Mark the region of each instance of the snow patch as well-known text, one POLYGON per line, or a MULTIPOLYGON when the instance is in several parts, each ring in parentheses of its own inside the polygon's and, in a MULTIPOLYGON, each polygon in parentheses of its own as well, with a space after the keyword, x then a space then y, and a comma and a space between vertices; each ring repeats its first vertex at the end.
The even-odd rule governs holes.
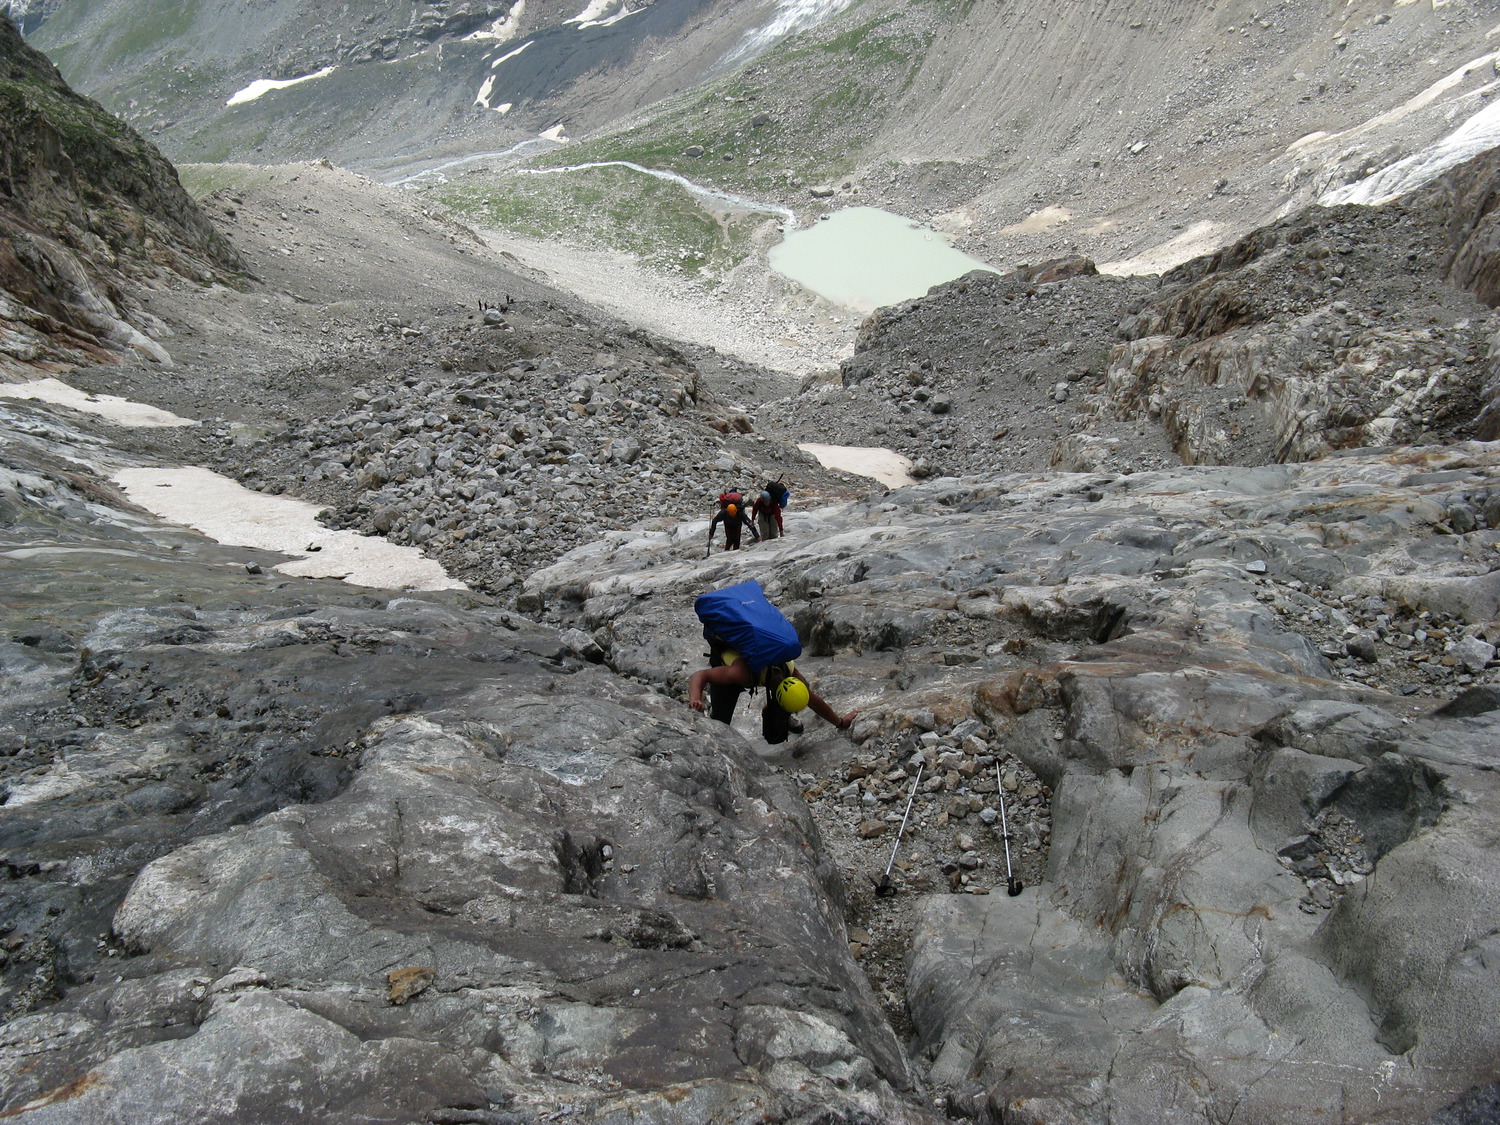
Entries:
POLYGON ((1347 203, 1380 204, 1419 187, 1447 169, 1498 143, 1493 106, 1474 108, 1500 89, 1500 83, 1492 79, 1500 60, 1500 52, 1492 52, 1471 61, 1441 77, 1404 102, 1344 131, 1334 132, 1317 131, 1302 136, 1286 147, 1289 155, 1326 160, 1330 176, 1340 163, 1358 157, 1364 144, 1378 151, 1422 114, 1429 121, 1438 113, 1450 122, 1466 114, 1465 124, 1433 145, 1354 183, 1326 190, 1317 201, 1326 207, 1347 203), (1479 84, 1467 89, 1460 88, 1477 80, 1479 84))
POLYGON ((1429 148, 1405 158, 1353 184, 1327 192, 1317 201, 1324 206, 1336 206, 1342 204, 1381 205, 1424 185, 1451 168, 1500 144, 1500 101, 1473 114, 1464 124, 1429 148))
POLYGON ((490 64, 492 70, 496 70, 505 62, 521 53, 531 46, 533 41, 529 40, 515 49, 496 59, 490 64))
POLYGON ((553 127, 539 134, 540 138, 561 144, 567 142, 569 138, 565 135, 565 124, 559 123, 553 127))
POLYGON ((495 21, 488 28, 477 30, 464 38, 469 41, 479 41, 486 40, 503 42, 515 38, 519 31, 520 20, 526 9, 526 0, 519 0, 508 13, 495 21))
POLYGON ((623 0, 588 0, 588 6, 569 20, 561 21, 566 24, 576 24, 580 27, 605 27, 622 20, 629 15, 634 15, 634 10, 623 0))
POLYGON ((837 471, 842 471, 872 478, 892 489, 914 484, 914 478, 909 474, 913 464, 910 459, 887 448, 838 446, 813 443, 798 444, 799 449, 813 455, 824 467, 837 471))
POLYGON ((487 77, 481 88, 475 98, 475 104, 489 109, 489 98, 492 93, 496 78, 493 74, 487 77))
POLYGON ((1475 72, 1487 68, 1493 69, 1496 61, 1500 59, 1500 52, 1488 54, 1468 63, 1433 83, 1404 103, 1374 118, 1353 130, 1359 132, 1399 122, 1436 101, 1440 96, 1457 86, 1475 72))
POLYGON ((119 425, 140 428, 193 426, 197 422, 151 406, 137 403, 112 395, 89 394, 52 377, 19 384, 0 384, 0 397, 48 402, 102 417, 119 425))
POLYGON ((298 561, 279 564, 274 569, 286 575, 341 578, 351 584, 377 588, 434 590, 467 588, 446 573, 439 563, 422 555, 419 550, 349 531, 328 529, 316 520, 320 507, 294 498, 261 494, 202 467, 121 469, 112 479, 123 488, 132 501, 161 518, 191 527, 223 544, 255 548, 298 557, 298 561))
POLYGON ((624 0, 589 0, 585 9, 576 16, 563 22, 577 24, 580 29, 596 26, 608 26, 636 13, 624 0))
POLYGON ((1213 251, 1222 245, 1223 231, 1221 224, 1208 220, 1200 220, 1170 240, 1153 247, 1131 258, 1098 264, 1099 273, 1120 276, 1148 275, 1162 273, 1196 257, 1213 251))
POLYGON ((286 88, 329 75, 336 70, 337 66, 328 66, 314 73, 289 80, 277 80, 263 79, 257 80, 232 95, 226 102, 226 106, 233 106, 253 101, 270 92, 286 88))
POLYGON ((1316 146, 1331 136, 1328 132, 1319 130, 1305 135, 1292 142, 1287 149, 1288 153, 1295 153, 1316 146))

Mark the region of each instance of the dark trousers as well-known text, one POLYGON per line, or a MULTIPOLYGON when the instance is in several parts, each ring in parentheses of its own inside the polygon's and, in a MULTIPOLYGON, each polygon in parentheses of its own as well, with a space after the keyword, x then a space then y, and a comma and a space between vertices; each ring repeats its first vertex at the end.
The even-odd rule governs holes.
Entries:
MULTIPOLYGON (((790 714, 776 703, 767 691, 765 704, 762 710, 762 736, 768 744, 778 744, 786 741, 790 731, 790 714)), ((731 723, 739 698, 745 689, 737 685, 724 685, 709 683, 708 688, 710 704, 709 714, 712 719, 727 724, 731 723)), ((722 656, 727 646, 717 638, 710 638, 710 667, 724 666, 722 656)))

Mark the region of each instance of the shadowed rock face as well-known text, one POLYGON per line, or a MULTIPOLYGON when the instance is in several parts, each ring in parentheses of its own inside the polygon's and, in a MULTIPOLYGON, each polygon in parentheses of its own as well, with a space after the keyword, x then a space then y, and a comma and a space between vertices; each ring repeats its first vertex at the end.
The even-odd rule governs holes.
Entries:
POLYGON ((499 151, 563 123, 574 136, 695 83, 747 32, 768 19, 765 9, 710 0, 665 0, 635 5, 565 0, 432 0, 415 8, 399 0, 373 0, 356 8, 278 0, 250 9, 220 0, 180 4, 169 17, 143 12, 133 0, 82 0, 33 23, 27 34, 60 65, 70 82, 110 105, 180 161, 246 160, 269 163, 325 158, 360 170, 394 165, 410 172, 413 152, 444 156, 499 151), (233 96, 263 80, 295 83, 228 105, 233 96), (663 45, 671 44, 672 61, 663 63, 663 45))
POLYGON ((159 360, 167 357, 147 336, 156 328, 128 292, 131 283, 167 270, 199 282, 239 268, 238 257, 183 190, 171 165, 148 143, 93 102, 72 92, 46 57, 26 45, 8 17, 0 13, 0 366, 0 370, 59 361, 107 362, 134 349, 159 360))

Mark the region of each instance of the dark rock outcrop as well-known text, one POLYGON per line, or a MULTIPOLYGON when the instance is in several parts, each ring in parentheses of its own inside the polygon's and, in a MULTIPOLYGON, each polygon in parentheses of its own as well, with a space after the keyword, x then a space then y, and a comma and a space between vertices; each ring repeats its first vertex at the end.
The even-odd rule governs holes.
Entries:
POLYGON ((130 293, 131 286, 168 271, 197 283, 226 277, 241 267, 235 253, 182 188, 175 171, 156 149, 94 102, 71 91, 48 59, 24 43, 10 18, 0 15, 0 371, 82 362, 108 362, 125 352, 166 359, 166 353, 148 337, 160 330, 130 293))
POLYGON ((1314 208, 1162 275, 1162 293, 1120 326, 1127 343, 1112 357, 1105 393, 1090 410, 1094 418, 1147 418, 1162 424, 1179 453, 1189 462, 1243 464, 1312 459, 1335 449, 1488 436, 1484 421, 1490 331, 1485 298, 1469 291, 1487 261, 1482 236, 1464 243, 1465 267, 1449 267, 1454 230, 1474 224, 1475 200, 1494 190, 1495 163, 1481 156, 1407 198, 1378 207, 1314 208))
MULTIPOLYGON (((1500 155, 1493 151, 1471 161, 1460 173, 1443 178, 1427 192, 1448 219, 1448 247, 1447 276, 1454 283, 1472 291, 1484 304, 1494 307, 1500 304, 1500 197, 1500 155)), ((1481 412, 1475 424, 1475 435, 1482 440, 1500 439, 1500 332, 1491 339, 1485 382, 1480 393, 1481 412)))
POLYGON ((1098 276, 1066 260, 998 275, 976 273, 870 316, 844 368, 839 439, 860 445, 860 430, 950 473, 991 468, 1131 469, 1181 462, 1249 465, 1314 459, 1339 449, 1497 437, 1500 433, 1500 360, 1496 360, 1497 237, 1495 213, 1500 157, 1477 157, 1408 197, 1379 207, 1313 208, 1249 234, 1213 254, 1194 259, 1156 279, 1098 276))

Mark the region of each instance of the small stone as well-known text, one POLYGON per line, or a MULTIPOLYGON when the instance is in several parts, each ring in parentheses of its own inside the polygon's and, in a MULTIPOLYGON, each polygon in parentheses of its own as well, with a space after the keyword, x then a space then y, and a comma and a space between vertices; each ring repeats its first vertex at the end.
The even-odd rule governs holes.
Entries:
POLYGON ((435 977, 435 971, 432 967, 416 966, 387 972, 388 990, 388 999, 394 1005, 402 1005, 427 989, 435 977))
POLYGON ((1497 649, 1495 645, 1488 644, 1476 637, 1467 637, 1453 645, 1447 655, 1454 658, 1471 672, 1476 674, 1485 670, 1488 664, 1495 659, 1497 649))

